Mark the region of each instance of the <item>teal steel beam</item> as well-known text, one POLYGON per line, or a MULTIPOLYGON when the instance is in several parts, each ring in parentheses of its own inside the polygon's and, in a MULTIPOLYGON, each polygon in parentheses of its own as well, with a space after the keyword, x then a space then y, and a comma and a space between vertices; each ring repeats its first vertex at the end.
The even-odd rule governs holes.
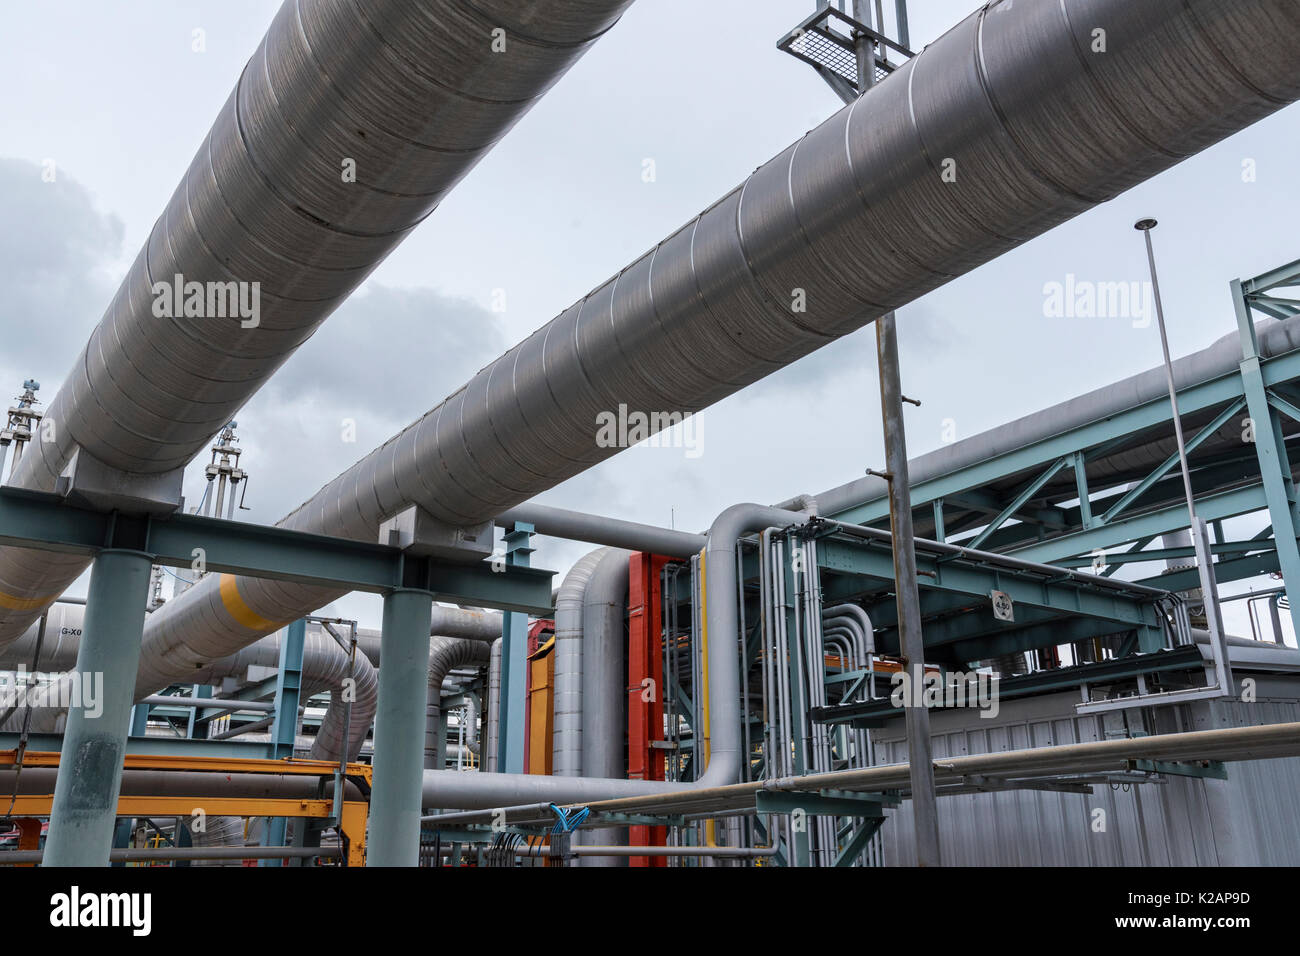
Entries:
POLYGON ((133 706, 130 721, 129 736, 146 736, 148 719, 151 711, 151 706, 145 702, 133 706))
POLYGON ((876 818, 869 818, 862 821, 854 832, 850 840, 841 848, 834 861, 833 866, 837 868, 844 868, 851 867, 868 845, 870 841, 879 830, 884 821, 883 816, 876 818))
POLYGON ((1274 392, 1270 391, 1267 396, 1269 404, 1278 411, 1285 415, 1293 421, 1300 422, 1300 409, 1274 392))
MULTIPOLYGON (((979 489, 968 489, 951 496, 950 500, 952 504, 968 508, 972 511, 993 516, 1001 515, 1005 506, 1005 501, 989 492, 979 489)), ((1054 528, 1064 527, 1066 522, 1065 515, 1055 507, 1037 508, 1022 506, 1009 515, 1023 522, 1043 525, 1054 528)))
MULTIPOLYGON (((1154 470, 1110 507, 1100 519, 1098 523, 1103 525, 1111 523, 1115 518, 1175 467, 1179 462, 1179 454, 1175 452, 1169 456, 1154 470)), ((1227 423, 1246 403, 1245 398, 1232 401, 1208 424, 1193 437, 1185 443, 1185 450, 1189 454, 1227 423)))
MULTIPOLYGON (((1046 466, 1060 458, 1082 450, 1096 454, 1095 449, 1120 438, 1168 423, 1172 419, 1168 399, 1164 397, 1111 417, 947 474, 914 484, 912 491, 914 505, 926 504, 938 497, 952 497, 973 489, 980 489, 1014 474, 1046 466)), ((1179 404, 1184 416, 1219 406, 1244 395, 1240 375, 1234 372, 1179 392, 1179 404)), ((1300 379, 1300 350, 1263 360, 1262 364, 1266 385, 1300 379)), ((887 516, 887 502, 879 499, 827 517, 852 523, 867 524, 887 516)))
POLYGON ((1095 523, 1091 509, 1090 492, 1086 471, 1086 452, 1078 451, 1071 456, 1071 463, 1076 481, 1076 491, 1079 500, 1080 524, 1085 529, 1091 529, 1095 523))
POLYGON ((857 794, 835 791, 816 792, 759 790, 755 794, 755 812, 761 815, 774 813, 785 814, 801 811, 810 816, 847 816, 859 818, 884 818, 884 801, 857 794))
MULTIPOLYGON (((1181 503, 1126 519, 1120 519, 1110 525, 1065 535, 1008 552, 1011 556, 1047 563, 1101 549, 1116 547, 1120 544, 1146 537, 1151 537, 1188 527, 1186 503, 1181 503)), ((1267 507, 1264 491, 1258 484, 1200 497, 1197 501, 1197 513, 1208 521, 1217 520, 1250 513, 1267 507)))
MULTIPOLYGON (((171 567, 191 567, 200 548, 206 570, 311 585, 322 585, 381 594, 396 587, 410 586, 411 561, 396 547, 195 515, 175 514, 163 518, 126 516, 75 507, 57 495, 0 487, 0 544, 93 556, 114 540, 127 541, 132 549, 149 555, 155 564, 171 567)), ((496 569, 489 560, 466 564, 426 559, 419 563, 422 589, 431 591, 439 600, 532 613, 550 612, 551 572, 514 566, 496 569)))
MULTIPOLYGON (((1123 622, 1094 617, 1072 616, 1048 610, 1016 608, 1016 621, 998 622, 989 609, 978 609, 926 622, 926 646, 941 649, 949 656, 962 661, 983 660, 1005 652, 969 655, 966 645, 976 641, 1001 642, 1012 651, 1036 649, 1101 635, 1135 631, 1140 635, 1140 648, 1145 654, 1165 646, 1165 636, 1160 624, 1158 610, 1152 607, 1146 621, 1139 623, 1123 622), (1082 636, 1068 636, 1076 632, 1082 636)), ((891 635, 887 632, 877 637, 892 647, 891 635)))
MULTIPOLYGON (((300 619, 291 623, 284 631, 279 651, 279 663, 276 679, 274 719, 271 730, 270 759, 287 759, 294 755, 302 681, 302 666, 305 643, 306 621, 300 619)), ((284 846, 287 834, 287 819, 282 817, 268 818, 263 846, 284 846)), ((280 866, 281 860, 266 859, 259 861, 259 866, 280 866)))
MULTIPOLYGON (((1277 414, 1270 405, 1262 372, 1254 322, 1241 280, 1234 280, 1230 285, 1236 313, 1243 354, 1240 371, 1253 428, 1254 441, 1265 499, 1274 531, 1278 560, 1287 590, 1289 610, 1295 632, 1300 635, 1300 593, 1292 593, 1291 584, 1300 587, 1300 549, 1297 545, 1296 494, 1291 467, 1277 414)), ((1271 281, 1265 276, 1257 281, 1271 281)))
POLYGON ((1263 295, 1252 295, 1249 299, 1251 306, 1275 319, 1284 320, 1300 314, 1300 301, 1285 298, 1263 295))
POLYGON ((373 772, 366 866, 418 866, 423 769, 423 757, 433 596, 426 591, 400 588, 385 595, 382 622, 378 699, 374 736, 373 772))
MULTIPOLYGON (((1234 559, 1216 561, 1214 567, 1216 580, 1225 583, 1252 578, 1263 574, 1278 573, 1280 566, 1277 551, 1271 550, 1234 559)), ((1176 591, 1183 591, 1198 587, 1198 569, 1192 568, 1185 571, 1180 571, 1152 577, 1139 582, 1176 591)))
POLYGON ((1068 456, 1057 460, 1044 470, 1019 493, 993 520, 990 524, 973 539, 969 546, 978 549, 982 543, 1007 520, 1029 502, 1039 490, 1061 470, 1069 464, 1071 460, 1068 456))
MULTIPOLYGON (((958 659, 965 661, 988 660, 1002 655, 1120 633, 1113 623, 1085 618, 1075 618, 1037 624, 1002 634, 978 637, 953 643, 948 650, 958 659)), ((1138 628, 1139 647, 1144 654, 1162 649, 1165 645, 1165 634, 1154 627, 1138 628)))
MULTIPOLYGON (((965 560, 941 559, 918 550, 917 561, 922 587, 927 592, 936 590, 988 600, 990 590, 1005 591, 1016 604, 1096 617, 1136 625, 1147 623, 1152 612, 1149 598, 1093 587, 1084 582, 1074 580, 1051 583, 1038 576, 1003 568, 973 564, 965 560)), ((891 579, 892 559, 887 549, 866 543, 824 539, 818 543, 818 566, 837 572, 864 575, 886 581, 891 579)))
MULTIPOLYGON (((1194 557, 1194 549, 1190 547, 1182 548, 1165 548, 1146 551, 1127 551, 1113 555, 1108 554, 1105 559, 1108 565, 1116 565, 1164 561, 1194 557)), ((1272 539, 1254 539, 1246 541, 1223 542, 1211 546, 1211 552, 1216 555, 1240 554, 1274 549, 1272 539)), ((1064 568, 1078 568, 1091 566, 1091 556, 1081 556, 1052 562, 1064 568)))
MULTIPOLYGON (((1171 416, 1168 398, 1155 400, 1106 419, 984 461, 913 485, 912 494, 914 506, 926 505, 938 498, 952 498, 987 486, 1008 476, 1046 466, 1057 459, 1081 451, 1097 456, 1131 435, 1170 422, 1171 416)), ((1179 407, 1185 416, 1244 397, 1244 390, 1239 372, 1233 372, 1179 392, 1179 407)), ((1270 387, 1300 379, 1300 350, 1261 359, 1261 372, 1265 385, 1270 387)), ((851 508, 828 517, 856 524, 871 524, 887 517, 887 501, 881 499, 851 508)))
MULTIPOLYGON (((193 738, 206 739, 209 731, 209 724, 199 719, 202 712, 197 708, 189 710, 186 721, 186 738, 193 738)), ((193 697, 212 697, 212 692, 208 685, 193 685, 191 693, 193 697)))
POLYGON ((1300 260, 1296 260, 1287 264, 1248 280, 1242 280, 1240 284, 1243 292, 1249 295, 1253 295, 1263 293, 1278 287, 1295 285, 1300 282, 1300 260))
POLYGON ((112 548, 98 553, 93 565, 76 668, 71 677, 78 696, 68 710, 43 862, 44 866, 108 866, 112 844, 147 601, 152 573, 150 555, 131 550, 112 548))
MULTIPOLYGON (((1254 451, 1230 457, 1217 457, 1211 462, 1200 462, 1192 475, 1194 491, 1198 498, 1214 493, 1217 488, 1240 486, 1258 480, 1254 451)), ((1131 513, 1157 510, 1183 496, 1181 473, 1160 480, 1128 509, 1131 513)), ((1008 525, 995 534, 985 545, 985 550, 1011 554, 1017 549, 1059 539, 1062 535, 1046 538, 1038 534, 1027 536, 1025 525, 1008 525)), ((1099 495, 1094 492, 1092 504, 1094 511, 1105 510, 1124 493, 1121 486, 1113 492, 1099 495)), ((1074 534, 1083 530, 1079 520, 1079 510, 1075 508, 1066 512, 1071 519, 1066 533, 1074 534)), ((1138 480, 1137 476, 1130 478, 1120 476, 1116 479, 1121 483, 1138 480)), ((1101 526, 1096 524, 1092 530, 1101 530, 1101 526)), ((958 539, 952 542, 959 545, 963 542, 958 539)))
MULTIPOLYGON (((498 767, 505 773, 524 773, 525 743, 525 718, 527 703, 528 650, 527 645, 528 619, 527 614, 505 613, 502 619, 502 655, 500 705, 498 767)), ((506 567, 524 569, 529 568, 534 525, 517 521, 504 535, 506 567)), ((549 580, 548 576, 548 601, 549 605, 549 580)))

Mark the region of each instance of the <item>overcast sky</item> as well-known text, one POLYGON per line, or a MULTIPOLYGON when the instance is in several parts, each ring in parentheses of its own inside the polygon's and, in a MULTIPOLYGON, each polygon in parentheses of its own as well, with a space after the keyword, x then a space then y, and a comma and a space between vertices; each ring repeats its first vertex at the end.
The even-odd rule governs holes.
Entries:
MULTIPOLYGON (((809 67, 775 49, 775 41, 814 7, 812 0, 640 0, 239 414, 250 519, 273 523, 353 461, 456 389, 468 376, 655 244, 841 105, 809 67), (340 421, 358 421, 356 444, 342 443, 340 421), (495 289, 506 292, 506 312, 491 311, 495 289), (645 159, 655 160, 656 182, 641 177, 645 159)), ((0 393, 34 376, 49 400, 146 237, 277 8, 278 0, 65 0, 53 4, 5 4, 0 79, 6 94, 0 127, 0 326, 0 393), (42 163, 56 163, 56 182, 41 182, 42 163), (204 30, 205 52, 192 51, 194 29, 204 30)), ((1234 330, 1227 283, 1297 258, 1293 215, 1300 207, 1298 115, 1294 106, 900 311, 904 390, 925 404, 906 413, 913 456, 940 446, 948 419, 960 439, 1159 363, 1158 332, 1123 319, 1047 318, 1043 286, 1071 274, 1095 282, 1145 280, 1145 253, 1131 223, 1148 214, 1162 221, 1156 236, 1173 351, 1182 355, 1234 330), (1255 181, 1242 181, 1245 160, 1254 161, 1255 181)), ((841 484, 882 463, 873 331, 868 327, 701 414, 702 455, 688 458, 682 449, 632 449, 543 495, 548 503, 698 531, 737 500, 768 502, 841 484)), ((912 16, 914 47, 928 43, 979 5, 972 0, 916 0, 912 16)), ((543 541, 533 563, 562 571, 585 547, 543 541)), ((377 626, 378 600, 357 595, 335 609, 377 626)), ((203 491, 193 468, 185 492, 195 502, 203 491)))

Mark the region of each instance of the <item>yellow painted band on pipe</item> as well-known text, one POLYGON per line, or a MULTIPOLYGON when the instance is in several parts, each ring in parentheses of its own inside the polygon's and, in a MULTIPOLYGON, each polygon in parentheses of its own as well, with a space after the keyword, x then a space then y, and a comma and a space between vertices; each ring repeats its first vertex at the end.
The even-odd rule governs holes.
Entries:
POLYGON ((237 623, 251 630, 262 632, 277 630, 289 622, 275 622, 260 615, 253 611, 238 592, 236 575, 221 573, 219 579, 219 592, 224 608, 237 623))
POLYGON ((21 598, 0 590, 0 607, 8 610, 21 611, 42 610, 57 598, 59 594, 54 594, 32 598, 21 598))

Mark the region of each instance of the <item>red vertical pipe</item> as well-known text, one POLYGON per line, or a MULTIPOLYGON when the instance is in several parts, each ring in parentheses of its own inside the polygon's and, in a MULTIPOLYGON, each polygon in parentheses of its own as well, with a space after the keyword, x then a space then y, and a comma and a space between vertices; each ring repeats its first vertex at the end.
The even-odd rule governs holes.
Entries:
MULTIPOLYGON (((663 716, 663 684, 661 571, 671 558, 647 553, 633 553, 629 559, 629 629, 627 703, 628 731, 628 779, 665 780, 665 757, 663 749, 654 745, 664 739, 663 716)), ((629 829, 631 845, 666 845, 666 826, 633 825, 629 829)), ((635 867, 662 867, 667 865, 667 857, 631 857, 628 865, 635 867)))

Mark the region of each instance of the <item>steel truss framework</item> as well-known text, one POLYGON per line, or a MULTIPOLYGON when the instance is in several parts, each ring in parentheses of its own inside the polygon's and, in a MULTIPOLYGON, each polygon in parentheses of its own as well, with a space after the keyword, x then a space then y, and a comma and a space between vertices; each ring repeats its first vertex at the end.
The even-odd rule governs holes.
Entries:
MULTIPOLYGON (((1147 548, 1160 535, 1188 528, 1187 508, 1181 501, 1176 452, 1151 469, 1098 475, 1089 471, 1090 462, 1173 431, 1169 400, 1159 398, 1111 417, 912 485, 917 531, 945 541, 1066 567, 1103 566, 1108 577, 1127 564, 1192 556, 1191 548, 1147 548), (1061 476, 1073 477, 1068 488, 1062 488, 1061 476)), ((1300 624, 1292 584, 1300 584, 1297 499, 1289 450, 1300 438, 1300 351, 1261 357, 1254 323, 1257 317, 1284 319, 1300 314, 1300 302, 1278 293, 1300 283, 1300 260, 1255 278, 1230 283, 1243 354, 1237 370, 1178 392, 1178 404, 1189 435, 1188 445, 1197 510, 1214 528, 1215 577, 1221 584, 1279 571, 1286 582, 1293 624, 1300 624), (1223 528, 1225 519, 1262 512, 1267 514, 1267 524, 1250 540, 1227 540, 1223 528), (1238 428, 1244 437, 1238 446, 1205 451, 1206 440, 1228 428, 1238 428)), ((835 513, 832 518, 873 526, 887 525, 889 504, 883 499, 835 513)), ((1173 591, 1197 587, 1195 568, 1148 579, 1148 583, 1173 591)), ((869 609, 873 622, 889 623, 893 611, 887 600, 869 609)), ((946 643, 948 631, 927 626, 926 642, 946 643)))

